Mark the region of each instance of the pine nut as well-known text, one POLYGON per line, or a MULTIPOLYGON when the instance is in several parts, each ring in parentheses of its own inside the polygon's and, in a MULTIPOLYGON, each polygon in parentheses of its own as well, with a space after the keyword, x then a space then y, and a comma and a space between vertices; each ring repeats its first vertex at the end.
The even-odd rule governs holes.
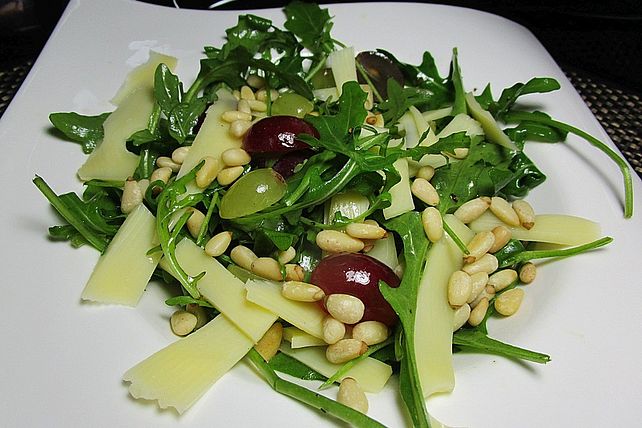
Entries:
POLYGON ((517 312, 520 307, 523 300, 524 295, 524 291, 519 288, 513 288, 502 293, 496 298, 494 302, 494 306, 498 313, 505 316, 510 316, 517 312))
POLYGON ((453 332, 458 330, 466 323, 469 318, 471 312, 471 308, 469 304, 464 304, 455 310, 454 314, 453 323, 453 332))
POLYGON ((417 178, 421 178, 430 181, 434 175, 435 171, 434 167, 427 165, 428 166, 423 166, 418 169, 416 176, 417 178))
POLYGON ((232 232, 224 231, 217 234, 210 239, 206 244, 204 249, 206 254, 212 257, 217 257, 223 254, 227 249, 231 242, 232 238, 232 232))
POLYGON ((240 100, 240 91, 236 89, 235 88, 232 92, 232 94, 236 100, 240 100))
MULTIPOLYGON (((268 98, 268 92, 264 89, 260 89, 260 90, 256 92, 255 96, 257 100, 267 102, 268 98)), ((276 100, 279 96, 279 92, 274 89, 270 89, 269 94, 270 92, 270 101, 272 101, 276 100)))
POLYGON ((189 152, 190 147, 188 146, 181 146, 176 149, 172 152, 171 159, 176 163, 180 165, 182 165, 187 156, 189 152))
POLYGON ((241 99, 248 100, 253 100, 255 99, 255 95, 252 89, 248 86, 242 86, 240 90, 240 95, 241 99))
POLYGON ((326 343, 330 344, 334 344, 343 339, 346 333, 346 326, 341 322, 337 320, 331 316, 327 316, 323 319, 322 326, 323 338, 326 343))
POLYGON ((361 251, 364 247, 364 242, 339 231, 333 230, 323 230, 316 235, 316 243, 319 248, 330 253, 336 253, 345 252, 352 253, 361 251))
POLYGON ((326 295, 323 290, 317 286, 309 283, 297 281, 287 281, 282 284, 281 294, 286 298, 290 300, 305 302, 314 302, 322 300, 326 295))
POLYGON ((171 168, 167 167, 161 167, 156 169, 151 173, 150 180, 152 183, 156 181, 160 181, 166 184, 169 180, 172 174, 172 172, 171 168))
POLYGON ((341 381, 338 392, 337 399, 338 402, 347 406, 366 415, 369 406, 367 398, 365 394, 354 378, 346 377, 341 381))
POLYGON ((358 322, 363 318, 365 307, 362 301, 358 298, 354 296, 346 294, 337 294, 330 294, 325 300, 325 306, 329 314, 345 324, 354 324, 358 322))
POLYGON ((251 115, 252 111, 249 103, 248 100, 241 99, 238 103, 237 108, 238 111, 251 115))
POLYGON ((529 284, 533 282, 536 276, 537 270, 536 266, 532 262, 527 262, 520 267, 519 274, 520 281, 525 284, 529 284))
POLYGON ((470 275, 472 275, 478 272, 482 272, 491 273, 497 270, 499 264, 497 258, 493 255, 487 253, 473 263, 467 264, 463 266, 462 270, 470 275))
POLYGON ((216 178, 218 183, 223 186, 226 186, 231 184, 239 178, 243 174, 244 170, 244 166, 235 166, 233 167, 228 167, 221 169, 218 173, 216 178))
POLYGON ((489 249, 493 246, 495 239, 494 234, 489 231, 484 231, 476 234, 471 240, 468 244, 467 247, 469 254, 464 256, 464 263, 472 263, 477 260, 489 251, 489 249))
POLYGON ((251 110, 251 111, 256 112, 266 112, 267 110, 267 105, 264 101, 254 100, 249 100, 248 103, 251 110))
POLYGON ((170 325, 172 330, 176 335, 181 336, 185 336, 192 332, 195 328, 197 324, 197 316, 184 310, 180 310, 173 313, 170 318, 170 325))
POLYGON ((221 159, 225 165, 229 167, 236 166, 242 166, 251 162, 251 158, 247 151, 241 148, 232 148, 224 151, 221 155, 221 159))
POLYGON ((516 271, 512 269, 504 269, 494 273, 489 277, 488 284, 494 288, 496 292, 500 291, 507 287, 516 281, 518 277, 518 275, 516 271))
POLYGON ((467 148, 455 148, 453 153, 452 156, 453 158, 458 159, 463 159, 467 157, 469 152, 469 149, 467 148))
POLYGON ((220 169, 220 163, 218 159, 210 156, 203 157, 204 163, 201 168, 197 171, 195 179, 196 183, 199 188, 203 189, 207 187, 213 182, 217 175, 220 169))
POLYGON ((389 337, 389 329, 385 324, 378 321, 364 321, 353 326, 352 333, 352 338, 355 339, 360 340, 369 346, 384 342, 389 337))
POLYGON ((412 194, 422 201, 431 206, 435 206, 439 204, 439 195, 433 185, 428 181, 422 178, 416 178, 413 182, 411 186, 411 190, 412 194))
POLYGON ((367 351, 367 345, 360 340, 352 339, 342 339, 337 342, 328 346, 326 350, 326 357, 331 363, 338 364, 342 364, 355 358, 361 355, 367 351))
POLYGON ((285 265, 286 264, 293 260, 296 256, 296 251, 291 245, 287 250, 283 251, 279 251, 277 259, 280 263, 285 265))
POLYGON ((465 224, 467 224, 478 218, 480 216, 489 208, 490 204, 490 200, 486 198, 479 197, 466 202, 459 207, 454 213, 455 217, 465 224))
POLYGON ((265 79, 262 77, 256 74, 250 74, 246 80, 247 85, 251 87, 256 89, 261 88, 265 86, 265 79))
POLYGON ((239 138, 243 137, 252 125, 252 123, 248 120, 234 120, 230 125, 229 133, 235 137, 239 138))
POLYGON ((443 235, 443 220, 439 211, 434 207, 427 207, 422 213, 422 221, 423 227, 427 237, 432 243, 439 241, 443 235))
POLYGON ((501 225, 492 229, 492 232, 495 238, 495 242, 488 252, 495 253, 501 249, 509 242, 512 237, 512 231, 505 226, 501 225))
POLYGON ((385 123, 384 122, 383 115, 379 113, 375 114, 371 113, 373 112, 368 112, 368 114, 366 118, 366 123, 369 125, 376 127, 384 127, 385 123))
POLYGON ((295 264, 286 264, 285 267, 286 274, 285 279, 289 281, 303 281, 305 277, 305 272, 302 266, 295 264))
POLYGON ((487 311, 489 307, 489 300, 484 297, 471 311, 468 321, 469 324, 474 327, 478 326, 484 319, 486 315, 487 311))
POLYGON ((346 228, 346 233, 354 238, 362 239, 377 240, 382 238, 386 235, 386 231, 381 226, 369 224, 364 222, 365 223, 349 223, 346 228))
POLYGON ((150 184, 150 181, 147 179, 140 179, 137 183, 138 186, 143 197, 143 199, 150 184))
POLYGON ((195 208, 191 208, 191 214, 187 221, 186 225, 192 237, 196 238, 198 237, 205 218, 205 216, 202 212, 195 208))
POLYGON ((471 280, 471 292, 470 296, 467 301, 470 305, 479 295, 486 286, 489 278, 489 275, 485 272, 478 272, 470 276, 471 280))
POLYGON ((125 214, 132 212, 136 207, 142 203, 143 199, 143 194, 138 184, 135 180, 127 179, 124 184, 120 207, 122 212, 125 214))
POLYGON ((472 282, 470 276, 466 273, 462 271, 456 271, 449 277, 447 292, 448 300, 451 306, 457 307, 465 304, 469 298, 472 290, 472 282))
POLYGON ((534 226, 535 220, 535 215, 534 211, 532 207, 529 203, 524 200, 517 200, 512 203, 512 207, 516 213, 519 219, 521 226, 528 230, 534 226))
POLYGON ((490 209, 497 218, 506 224, 512 226, 519 226, 520 222, 519 218, 517 214, 510 204, 504 199, 500 197, 492 197, 491 202, 490 209))
POLYGON ((247 113, 236 110, 225 111, 221 116, 221 120, 226 121, 224 122, 232 123, 239 120, 247 121, 251 121, 252 117, 250 113, 247 113))
POLYGON ((195 303, 190 303, 186 305, 185 310, 190 313, 196 316, 197 320, 196 326, 194 327, 194 331, 200 328, 207 323, 209 319, 205 310, 203 307, 195 303))
POLYGON ((270 280, 277 281, 282 281, 283 277, 280 264, 276 260, 269 257, 259 257, 252 262, 250 269, 251 272, 257 275, 270 280))
POLYGON ((482 299, 486 299, 490 301, 494 298, 495 294, 495 289, 491 286, 486 286, 478 295, 473 301, 468 304, 473 308, 474 308, 479 304, 482 299))
POLYGON ((275 322, 267 331, 262 338, 258 341, 254 347, 257 352, 262 356, 265 361, 268 361, 275 356, 279 349, 283 338, 283 325, 279 322, 275 322))
POLYGON ((232 249, 230 253, 230 257, 234 263, 243 268, 247 270, 251 270, 253 263, 258 257, 252 250, 245 246, 242 245, 238 245, 232 249))
POLYGON ((179 171, 181 166, 175 162, 170 158, 168 157, 162 156, 157 158, 156 163, 157 166, 162 168, 163 167, 167 167, 171 169, 171 171, 175 173, 179 171))

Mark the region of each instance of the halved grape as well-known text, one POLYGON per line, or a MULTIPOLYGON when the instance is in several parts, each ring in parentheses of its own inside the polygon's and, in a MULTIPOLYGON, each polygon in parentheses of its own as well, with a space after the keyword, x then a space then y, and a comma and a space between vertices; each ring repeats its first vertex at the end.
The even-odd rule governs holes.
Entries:
POLYGON ((243 147, 249 154, 262 154, 266 155, 308 149, 309 146, 295 137, 300 134, 306 134, 314 136, 318 138, 319 134, 315 128, 307 122, 299 118, 292 116, 271 116, 260 120, 254 124, 252 126, 245 135, 243 142, 243 147))
POLYGON ((305 115, 310 113, 314 107, 313 103, 301 95, 294 93, 286 93, 281 95, 273 102, 271 111, 272 115, 286 115, 301 118, 305 117, 305 115))
POLYGON ((242 217, 262 210, 272 205, 280 200, 286 192, 287 186, 282 176, 270 168, 265 168, 252 171, 238 179, 228 190, 226 194, 222 197, 219 212, 220 217, 224 219, 230 219, 242 217))
POLYGON ((329 256, 321 260, 311 275, 310 282, 322 288, 327 295, 338 293, 351 295, 359 298, 364 303, 365 309, 362 321, 374 320, 382 322, 389 326, 395 325, 398 316, 380 293, 378 283, 383 281, 390 286, 395 288, 399 286, 400 280, 389 267, 377 260, 367 255, 358 253, 343 253, 329 256))

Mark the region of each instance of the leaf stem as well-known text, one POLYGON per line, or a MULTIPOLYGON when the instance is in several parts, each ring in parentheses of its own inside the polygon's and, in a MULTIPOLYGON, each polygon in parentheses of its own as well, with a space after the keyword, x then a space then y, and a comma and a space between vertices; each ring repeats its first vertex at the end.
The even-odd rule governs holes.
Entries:
POLYGON ((586 244, 572 247, 555 250, 538 250, 524 251, 507 258, 502 262, 500 267, 506 267, 536 259, 558 257, 567 257, 572 256, 607 245, 613 241, 613 238, 609 237, 604 237, 586 244))

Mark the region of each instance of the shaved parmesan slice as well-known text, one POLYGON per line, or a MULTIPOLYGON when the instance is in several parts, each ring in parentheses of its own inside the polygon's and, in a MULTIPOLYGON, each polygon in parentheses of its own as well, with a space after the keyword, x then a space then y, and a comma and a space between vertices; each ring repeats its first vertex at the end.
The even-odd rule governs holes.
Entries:
MULTIPOLYGON (((387 364, 373 358, 369 357, 358 362, 339 379, 350 377, 356 380, 364 391, 372 393, 377 393, 382 390, 390 377, 392 373, 392 368, 387 364)), ((326 377, 330 377, 336 373, 342 366, 341 364, 334 364, 329 362, 325 355, 325 347, 309 347, 297 349, 292 349, 286 342, 281 345, 281 351, 306 365, 326 377)))
POLYGON ((357 76, 355 55, 353 47, 346 47, 342 49, 334 51, 327 56, 326 63, 332 70, 333 75, 338 92, 337 96, 341 96, 343 84, 350 81, 357 81, 357 76))
MULTIPOLYGON (((184 239, 177 245, 176 252, 177 260, 186 273, 194 277, 204 271, 205 275, 197 283, 198 291, 214 306, 256 343, 265 333, 264 325, 275 323, 277 317, 273 313, 249 301, 245 297, 246 291, 243 283, 215 259, 209 256, 197 245, 188 239, 184 239)), ((161 267, 171 273, 171 269, 165 258, 161 263, 161 267)))
POLYGON ((150 52, 148 61, 129 72, 125 80, 114 97, 111 101, 114 105, 118 105, 133 92, 141 88, 147 88, 152 89, 154 84, 154 79, 156 68, 162 63, 166 65, 171 71, 175 68, 178 60, 174 57, 151 51, 150 52))
MULTIPOLYGON (((133 397, 139 399, 157 400, 160 408, 174 407, 180 415, 191 406, 220 378, 245 356, 253 345, 253 341, 222 314, 207 324, 188 336, 173 343, 147 358, 126 372, 123 377, 124 381, 130 382, 129 391, 133 397)), ((265 333, 272 324, 271 322, 256 327, 263 328, 265 333)))
POLYGON ((158 252, 148 255, 148 251, 158 244, 155 229, 155 218, 142 203, 129 214, 110 243, 104 254, 101 255, 81 295, 82 299, 96 302, 136 306, 146 287, 162 255, 158 252))
POLYGON ((383 209, 383 214, 385 219, 389 219, 400 215, 414 209, 414 203, 410 187, 408 164, 407 160, 404 157, 396 160, 393 164, 394 167, 401 176, 401 180, 390 188, 389 192, 391 196, 391 205, 383 209))
POLYGON ((316 303, 301 302, 290 300, 282 296, 281 291, 281 284, 270 281, 251 280, 246 283, 247 295, 247 300, 261 306, 277 315, 281 318, 309 334, 318 338, 323 338, 322 327, 322 322, 326 314, 316 303))
POLYGON ((313 336, 295 327, 286 327, 283 331, 283 339, 290 342, 291 346, 293 349, 312 346, 323 346, 328 344, 324 340, 313 336))

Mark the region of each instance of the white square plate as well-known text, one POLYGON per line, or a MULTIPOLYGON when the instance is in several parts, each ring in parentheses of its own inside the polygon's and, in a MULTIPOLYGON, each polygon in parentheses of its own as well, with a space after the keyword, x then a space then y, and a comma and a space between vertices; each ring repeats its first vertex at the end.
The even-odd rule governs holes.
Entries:
MULTIPOLYGON (((225 29, 235 24, 237 13, 177 10, 123 0, 73 0, 0 125, 0 177, 3 206, 0 210, 3 314, 0 330, 3 345, 0 354, 0 425, 7 427, 120 427, 303 426, 332 425, 336 422, 272 391, 245 363, 240 363, 183 416, 131 399, 120 377, 127 369, 174 340, 166 322, 171 309, 164 306, 165 289, 150 285, 137 309, 84 304, 78 298, 99 254, 90 248, 74 250, 67 244, 47 241, 47 227, 60 221, 30 180, 39 174, 59 193, 82 189, 74 174, 85 158, 78 146, 60 141, 51 134, 48 113, 62 111, 96 114, 114 109, 108 102, 132 67, 145 61, 149 48, 179 56, 178 74, 187 82, 195 76, 204 45, 221 45, 225 29)), ((526 151, 548 177, 547 182, 528 196, 537 211, 579 215, 601 223, 603 233, 616 239, 611 246, 576 258, 541 264, 537 281, 527 287, 523 309, 514 317, 490 323, 491 335, 517 345, 551 354, 553 360, 545 366, 511 361, 487 355, 455 355, 457 385, 453 394, 431 398, 427 404, 432 415, 451 426, 488 427, 592 426, 637 426, 642 418, 642 371, 638 360, 642 350, 642 272, 639 259, 642 248, 642 203, 635 204, 636 218, 625 220, 622 214, 623 193, 619 171, 604 155, 572 135, 565 144, 528 144, 526 151)), ((406 62, 419 63, 424 49, 432 52, 444 75, 447 71, 452 49, 458 46, 466 90, 481 89, 490 81, 495 91, 535 76, 552 76, 561 82, 563 89, 552 94, 529 96, 527 102, 612 144, 551 57, 527 29, 501 18, 472 10, 434 5, 376 3, 332 5, 333 37, 361 50, 384 48, 406 62)), ((382 394, 370 397, 370 415, 390 426, 402 426, 404 422, 394 380, 382 394)), ((281 25, 285 17, 278 10, 257 11, 281 25)), ((638 197, 642 197, 642 184, 636 175, 634 187, 638 197)))

